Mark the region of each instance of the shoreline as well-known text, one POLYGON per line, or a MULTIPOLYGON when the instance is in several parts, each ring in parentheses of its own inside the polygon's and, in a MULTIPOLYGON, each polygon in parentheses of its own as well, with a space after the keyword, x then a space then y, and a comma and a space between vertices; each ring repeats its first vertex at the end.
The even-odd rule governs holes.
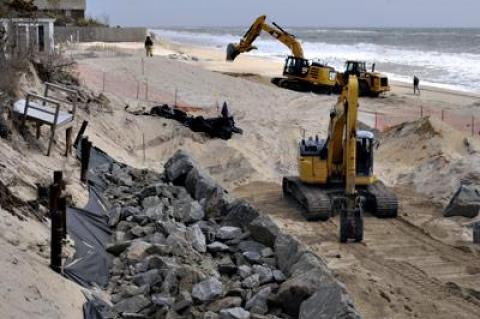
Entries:
MULTIPOLYGON (((247 72, 246 73, 252 73, 259 76, 271 77, 278 76, 282 76, 283 62, 278 61, 270 57, 260 56, 249 54, 245 54, 239 56, 235 62, 222 61, 226 63, 220 67, 226 70, 219 70, 220 66, 213 67, 213 69, 207 68, 213 71, 231 73, 244 73, 246 72, 235 71, 236 69, 240 69, 245 66, 243 64, 242 67, 234 65, 240 60, 243 62, 249 61, 257 65, 261 64, 262 66, 255 71, 247 72), (227 64, 231 64, 230 68, 227 64), (278 69, 278 71, 273 70, 278 69)), ((225 56, 225 49, 223 48, 210 47, 176 42, 163 38, 159 35, 157 35, 162 47, 164 46, 177 50, 189 52, 194 52, 200 55, 204 55, 209 57, 213 56, 217 57, 216 62, 220 62, 217 56, 225 56)), ((440 87, 430 84, 421 84, 419 88, 423 91, 445 94, 451 94, 464 97, 480 99, 480 92, 464 91, 464 90, 440 87)), ((412 85, 402 81, 389 79, 390 84, 392 87, 398 87, 411 89, 412 85)), ((437 84, 441 86, 445 84, 437 84)))

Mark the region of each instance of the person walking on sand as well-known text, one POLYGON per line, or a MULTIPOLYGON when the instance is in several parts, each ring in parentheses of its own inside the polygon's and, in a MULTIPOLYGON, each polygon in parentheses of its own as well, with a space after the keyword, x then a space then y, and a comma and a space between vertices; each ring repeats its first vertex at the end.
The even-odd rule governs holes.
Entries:
POLYGON ((420 80, 419 79, 416 75, 414 75, 413 82, 414 95, 416 95, 417 90, 419 95, 420 95, 420 91, 419 84, 420 80))
POLYGON ((153 46, 154 44, 151 38, 151 36, 147 35, 146 37, 145 44, 146 56, 149 57, 153 57, 153 46))

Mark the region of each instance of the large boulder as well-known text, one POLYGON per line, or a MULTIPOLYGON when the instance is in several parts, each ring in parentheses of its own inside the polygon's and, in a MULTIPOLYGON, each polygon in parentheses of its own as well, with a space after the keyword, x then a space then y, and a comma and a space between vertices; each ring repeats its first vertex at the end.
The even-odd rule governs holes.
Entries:
POLYGON ((152 246, 150 243, 140 240, 134 240, 128 247, 126 254, 126 256, 129 262, 133 264, 142 261, 148 254, 147 250, 152 246))
POLYGON ((300 309, 300 314, 299 319, 328 319, 332 318, 353 319, 361 319, 361 317, 355 309, 350 298, 342 290, 339 286, 332 286, 330 287, 325 287, 319 290, 313 295, 302 303, 300 309))
POLYGON ((223 188, 217 186, 209 191, 205 199, 204 207, 205 211, 207 217, 211 218, 215 218, 223 216, 226 212, 229 205, 231 201, 231 199, 223 188))
POLYGON ((457 191, 444 211, 444 216, 447 217, 457 216, 461 216, 469 218, 474 218, 479 214, 480 210, 480 187, 471 185, 461 185, 457 191))
POLYGON ((185 187, 192 197, 197 200, 206 199, 208 195, 212 192, 218 187, 216 183, 208 174, 208 173, 201 169, 194 167, 187 175, 185 181, 185 187))
POLYGON ((338 285, 337 281, 332 276, 321 269, 314 268, 297 276, 290 278, 281 285, 277 293, 273 298, 273 302, 277 305, 282 308, 284 312, 292 316, 297 317, 299 313, 300 307, 303 301, 311 297, 317 290, 338 285))
POLYGON ((255 219, 248 225, 248 229, 251 233, 253 238, 263 244, 269 247, 274 247, 275 240, 277 235, 279 234, 280 230, 276 224, 268 217, 264 215, 261 215, 255 219))
POLYGON ((184 202, 179 202, 175 204, 174 211, 174 215, 175 219, 184 223, 192 223, 197 222, 203 219, 205 215, 203 208, 197 201, 186 201, 184 202))
POLYGON ((247 230, 247 226, 255 219, 260 216, 259 212, 249 204, 242 200, 236 200, 229 205, 226 216, 222 224, 229 226, 240 227, 247 230))
POLYGON ((290 235, 284 234, 279 234, 275 241, 275 253, 277 261, 278 266, 285 274, 290 275, 291 267, 296 263, 297 263, 302 255, 307 249, 297 240, 290 235))
POLYGON ((225 226, 218 229, 216 234, 216 238, 217 238, 224 241, 233 239, 238 238, 242 235, 242 230, 237 227, 225 226))
POLYGON ((203 303, 207 302, 211 302, 215 300, 223 294, 223 285, 217 278, 213 277, 203 281, 193 286, 192 293, 192 297, 197 300, 203 303))
POLYGON ((178 185, 183 185, 185 180, 186 176, 195 165, 196 165, 192 158, 183 150, 179 150, 169 159, 165 165, 165 174, 167 179, 172 182, 178 185))

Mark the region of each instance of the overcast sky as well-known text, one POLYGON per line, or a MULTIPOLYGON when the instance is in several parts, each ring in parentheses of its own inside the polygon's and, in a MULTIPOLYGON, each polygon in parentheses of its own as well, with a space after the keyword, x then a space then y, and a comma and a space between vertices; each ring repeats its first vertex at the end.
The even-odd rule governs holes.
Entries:
POLYGON ((248 26, 254 18, 262 14, 267 14, 270 19, 287 26, 306 26, 383 27, 480 27, 480 0, 336 0, 332 1, 320 0, 209 0, 87 0, 88 6, 88 15, 96 17, 107 15, 112 25, 137 26, 248 26))

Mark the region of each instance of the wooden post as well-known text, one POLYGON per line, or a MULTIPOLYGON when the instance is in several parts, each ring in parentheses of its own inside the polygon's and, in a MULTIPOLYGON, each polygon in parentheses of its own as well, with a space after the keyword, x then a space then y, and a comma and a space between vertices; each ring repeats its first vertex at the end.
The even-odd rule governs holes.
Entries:
POLYGON ((445 117, 445 111, 446 110, 442 109, 441 114, 441 120, 444 121, 445 117))
POLYGON ((88 121, 84 120, 78 133, 76 137, 75 141, 73 145, 76 147, 77 147, 80 140, 82 138, 85 131, 89 123, 88 121))
POLYGON ((378 112, 375 112, 375 127, 373 128, 378 129, 378 112))
POLYGON ((141 59, 142 71, 142 75, 145 75, 145 67, 144 58, 141 59))
POLYGON ((72 133, 73 127, 70 127, 66 129, 66 147, 65 156, 67 157, 71 154, 72 150, 72 133))
POLYGON ((58 273, 61 273, 62 263, 62 238, 63 234, 62 223, 62 217, 59 208, 60 203, 59 202, 60 197, 62 188, 62 175, 63 175, 61 171, 54 171, 54 183, 50 187, 50 205, 51 231, 51 239, 50 262, 50 267, 58 273))
POLYGON ((36 139, 39 139, 41 134, 41 123, 42 122, 38 121, 36 123, 36 139))
POLYGON ((89 165, 90 155, 92 143, 88 141, 87 137, 81 139, 81 176, 80 178, 83 183, 86 183, 87 179, 87 174, 89 165))
POLYGON ((420 118, 423 118, 423 105, 421 105, 420 108, 420 118))

